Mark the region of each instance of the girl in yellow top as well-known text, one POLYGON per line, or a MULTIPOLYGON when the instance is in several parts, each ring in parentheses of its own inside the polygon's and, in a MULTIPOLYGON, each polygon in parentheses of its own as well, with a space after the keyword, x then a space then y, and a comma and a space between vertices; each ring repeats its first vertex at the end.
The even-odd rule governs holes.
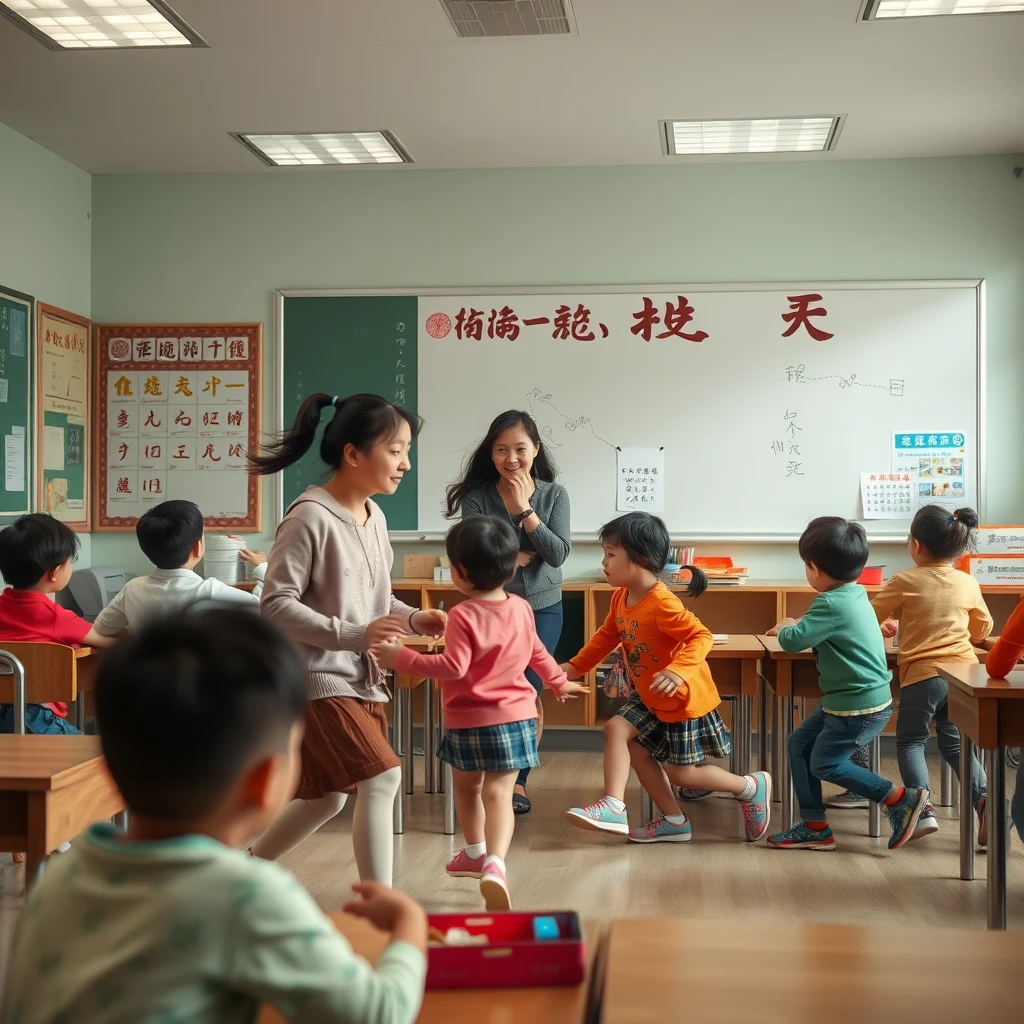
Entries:
MULTIPOLYGON (((721 701, 705 658, 713 645, 713 636, 658 577, 669 558, 670 538, 663 521, 646 513, 634 512, 606 524, 601 531, 604 574, 615 590, 607 619, 587 646, 563 668, 570 679, 579 679, 620 646, 635 693, 604 727, 604 797, 591 805, 571 808, 566 815, 570 823, 585 829, 623 834, 638 843, 690 841, 691 825, 677 803, 670 784, 733 793, 743 808, 746 840, 757 841, 768 830, 772 779, 761 771, 741 778, 705 760, 729 755, 730 738, 717 709, 721 701), (630 765, 662 815, 650 823, 629 831, 624 799, 630 765)), ((692 574, 687 596, 698 596, 708 586, 705 575, 689 566, 692 574)))
MULTIPOLYGON (((930 788, 925 751, 931 725, 935 725, 940 754, 959 777, 960 734, 948 718, 948 686, 938 673, 939 662, 978 662, 973 648, 990 634, 993 623, 976 580, 951 564, 972 547, 979 519, 974 509, 962 508, 951 513, 940 505, 921 507, 912 521, 908 549, 916 568, 895 575, 871 602, 887 638, 895 635, 899 623, 898 662, 901 691, 897 721, 897 757, 903 784, 909 788, 930 788)), ((979 820, 978 842, 983 847, 988 843, 984 812, 986 778, 978 757, 973 757, 970 785, 979 820)), ((912 838, 919 838, 939 830, 933 807, 929 803, 923 811, 912 838)))

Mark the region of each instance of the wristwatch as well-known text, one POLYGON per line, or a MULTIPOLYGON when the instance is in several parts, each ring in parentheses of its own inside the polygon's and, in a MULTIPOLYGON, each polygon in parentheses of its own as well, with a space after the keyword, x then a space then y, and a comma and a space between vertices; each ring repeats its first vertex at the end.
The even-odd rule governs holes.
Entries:
POLYGON ((516 525, 521 526, 526 519, 535 514, 534 510, 532 508, 528 508, 515 517, 516 525))

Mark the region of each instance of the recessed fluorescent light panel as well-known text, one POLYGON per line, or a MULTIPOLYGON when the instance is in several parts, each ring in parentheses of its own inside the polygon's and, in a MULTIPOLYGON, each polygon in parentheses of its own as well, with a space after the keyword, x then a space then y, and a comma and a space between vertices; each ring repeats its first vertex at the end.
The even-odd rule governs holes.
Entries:
POLYGON ((271 134, 249 134, 233 133, 235 137, 267 164, 274 166, 319 166, 332 165, 413 163, 412 158, 394 135, 387 131, 296 134, 277 133, 271 134))
POLYGON ((1006 2, 1006 0, 866 0, 863 12, 863 21, 901 18, 1012 13, 1024 11, 1024 2, 1006 2))
POLYGON ((458 36, 462 38, 522 37, 576 34, 575 20, 570 0, 440 0, 458 36))
POLYGON ((693 121, 662 121, 664 151, 669 155, 689 156, 694 155, 807 152, 818 152, 833 149, 839 133, 842 118, 837 117, 791 117, 781 118, 693 121))
POLYGON ((203 39, 161 0, 0 0, 0 13, 52 49, 187 47, 207 45, 203 39))

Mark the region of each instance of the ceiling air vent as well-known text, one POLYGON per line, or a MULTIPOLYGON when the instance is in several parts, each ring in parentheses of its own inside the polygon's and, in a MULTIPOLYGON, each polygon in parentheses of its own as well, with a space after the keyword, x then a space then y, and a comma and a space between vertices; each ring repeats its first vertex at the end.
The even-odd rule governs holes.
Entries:
POLYGON ((558 35, 576 34, 576 26, 570 0, 440 0, 458 36, 468 38, 558 35))

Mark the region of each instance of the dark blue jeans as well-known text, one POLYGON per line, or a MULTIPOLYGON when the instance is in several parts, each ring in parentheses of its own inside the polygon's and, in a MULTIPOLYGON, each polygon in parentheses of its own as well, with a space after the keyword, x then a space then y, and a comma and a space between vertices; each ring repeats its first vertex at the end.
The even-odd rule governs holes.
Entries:
MULTIPOLYGON (((537 634, 546 650, 553 655, 561 634, 563 623, 563 607, 561 601, 544 609, 534 609, 534 615, 537 634)), ((543 688, 541 680, 531 668, 527 668, 525 673, 528 680, 534 687, 539 697, 543 688)), ((525 786, 530 770, 524 767, 520 772, 516 783, 525 786)))
POLYGON ((851 758, 858 747, 866 747, 882 730, 892 714, 891 706, 876 713, 856 716, 839 716, 822 711, 820 705, 792 734, 788 747, 794 786, 801 819, 805 821, 826 821, 826 813, 820 781, 825 780, 881 804, 894 787, 891 782, 852 762, 851 758))
MULTIPOLYGON (((79 735, 77 728, 66 720, 58 716, 48 707, 38 704, 26 704, 26 733, 38 735, 79 735)), ((0 707, 0 733, 14 733, 14 705, 3 703, 0 707)))

